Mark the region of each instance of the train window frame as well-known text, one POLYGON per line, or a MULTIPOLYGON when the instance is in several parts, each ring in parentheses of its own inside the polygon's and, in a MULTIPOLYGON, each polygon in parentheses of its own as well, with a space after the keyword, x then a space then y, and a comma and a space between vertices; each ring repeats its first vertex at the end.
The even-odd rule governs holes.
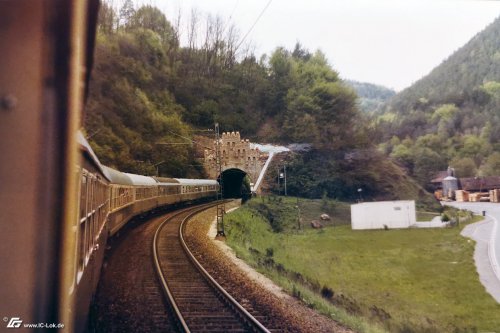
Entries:
POLYGON ((88 197, 87 212, 86 228, 86 232, 88 236, 86 238, 87 242, 86 243, 86 264, 88 264, 90 258, 90 254, 92 245, 92 237, 93 239, 92 230, 93 232, 92 223, 92 207, 94 199, 93 200, 94 190, 94 180, 92 176, 91 176, 89 184, 90 186, 90 193, 88 197))
POLYGON ((86 257, 85 253, 86 237, 86 228, 85 226, 87 218, 86 214, 88 186, 88 175, 86 171, 82 169, 81 184, 80 195, 82 196, 80 204, 84 207, 80 207, 80 212, 82 212, 81 209, 83 209, 83 216, 79 216, 78 231, 77 229, 78 234, 77 255, 77 265, 78 269, 77 278, 77 283, 78 283, 85 268, 86 263, 85 261, 86 257), (83 204, 81 203, 83 199, 83 204))

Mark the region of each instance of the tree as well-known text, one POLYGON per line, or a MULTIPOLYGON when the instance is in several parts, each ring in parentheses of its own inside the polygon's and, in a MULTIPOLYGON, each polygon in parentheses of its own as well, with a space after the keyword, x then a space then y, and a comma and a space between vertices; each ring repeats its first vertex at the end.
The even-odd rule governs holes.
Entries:
POLYGON ((487 159, 481 167, 480 170, 480 175, 483 176, 500 176, 500 153, 498 152, 493 152, 487 159))
POLYGON ((280 47, 273 52, 269 60, 269 69, 270 79, 272 83, 269 93, 269 98, 270 106, 269 104, 268 114, 272 116, 283 112, 286 108, 286 97, 288 93, 288 89, 291 88, 293 81, 291 76, 292 68, 292 63, 290 55, 286 49, 280 47))
POLYGON ((132 11, 128 10, 131 14, 128 25, 130 29, 135 29, 139 28, 152 30, 158 34, 162 40, 163 44, 168 45, 175 43, 175 33, 173 28, 170 23, 162 12, 158 8, 148 5, 140 7, 137 11, 132 11))
POLYGON ((415 164, 413 174, 416 180, 423 186, 427 185, 436 171, 441 170, 446 167, 446 161, 443 157, 431 149, 426 147, 420 148, 415 151, 414 156, 415 164))
POLYGON ((134 4, 133 5, 133 0, 125 0, 125 1, 120 9, 119 14, 119 24, 120 26, 125 28, 125 30, 128 30, 131 19, 135 13, 134 4))
POLYGON ((443 120, 448 121, 452 119, 456 114, 459 110, 454 104, 445 104, 440 106, 439 106, 432 115, 432 120, 436 121, 443 120))
POLYGON ((402 144, 399 144, 393 148, 392 152, 390 156, 395 159, 401 163, 412 173, 413 169, 415 163, 414 159, 414 155, 411 149, 402 144))
POLYGON ((457 177, 472 177, 476 176, 477 172, 477 167, 473 159, 469 157, 456 157, 450 162, 450 166, 454 168, 456 173, 457 177))
POLYGON ((116 14, 112 6, 109 5, 105 2, 103 2, 99 10, 98 23, 98 29, 105 34, 110 34, 114 31, 116 23, 116 14))
POLYGON ((310 59, 312 55, 306 48, 305 50, 301 44, 302 43, 297 42, 292 53, 292 57, 306 61, 310 59))
POLYGON ((469 157, 473 159, 477 165, 481 160, 491 152, 491 147, 490 143, 483 138, 479 137, 475 135, 465 135, 463 142, 463 147, 459 150, 458 155, 462 157, 469 157))

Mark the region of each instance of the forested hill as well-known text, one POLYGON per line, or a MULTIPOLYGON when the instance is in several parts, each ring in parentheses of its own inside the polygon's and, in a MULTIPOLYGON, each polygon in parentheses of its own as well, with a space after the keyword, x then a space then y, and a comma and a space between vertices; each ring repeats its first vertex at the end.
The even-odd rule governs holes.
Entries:
POLYGON ((292 51, 278 46, 270 55, 258 59, 241 44, 237 29, 217 17, 198 14, 188 24, 170 23, 161 11, 151 6, 135 7, 131 0, 126 0, 118 12, 104 3, 100 12, 95 61, 84 120, 86 135, 102 162, 124 171, 151 175, 157 172, 161 175, 175 177, 204 177, 202 168, 195 155, 196 136, 219 122, 223 131, 240 131, 243 137, 259 142, 291 143, 296 142, 308 143, 314 148, 305 156, 295 156, 288 166, 290 194, 314 197, 325 195, 342 199, 352 199, 358 196, 357 188, 363 188, 365 197, 393 199, 401 198, 397 190, 405 187, 404 198, 426 197, 425 193, 395 165, 373 149, 367 120, 359 110, 355 91, 341 80, 321 51, 311 52, 297 44, 292 51), (181 33, 189 36, 187 45, 181 46, 178 39, 181 33), (395 174, 399 175, 405 185, 396 184, 390 176, 395 174), (182 31, 180 27, 189 27, 182 31))
POLYGON ((474 37, 465 45, 455 52, 439 66, 432 70, 429 74, 395 96, 389 104, 389 109, 401 113, 406 113, 423 103, 433 104, 454 102, 458 104, 463 103, 468 99, 478 102, 480 98, 478 90, 487 82, 499 81, 500 75, 500 17, 474 37))
MULTIPOLYGON (((356 93, 345 85, 320 51, 310 52, 297 44, 292 51, 278 46, 270 55, 258 59, 250 52, 240 49, 239 37, 235 27, 228 27, 220 18, 201 15, 192 19, 187 31, 181 31, 167 20, 164 14, 155 7, 147 6, 135 8, 133 2, 128 0, 118 12, 105 4, 101 8, 94 67, 90 89, 90 96, 85 119, 85 127, 91 143, 106 163, 130 171, 155 171, 152 167, 164 160, 161 155, 167 153, 172 156, 182 155, 175 167, 193 163, 188 146, 182 147, 180 143, 189 143, 194 133, 211 128, 215 122, 219 122, 223 131, 240 131, 243 137, 262 141, 287 142, 306 142, 322 149, 353 149, 369 141, 360 129, 363 123, 356 104, 356 93), (195 37, 185 46, 180 46, 178 36, 182 33, 195 37), (174 141, 178 146, 161 144, 174 141)), ((161 171, 176 174, 166 163, 160 167, 161 171)))
POLYGON ((392 97, 397 93, 393 90, 383 86, 370 83, 360 82, 352 80, 345 80, 346 84, 352 87, 356 92, 359 98, 359 104, 362 111, 370 113, 378 110, 392 97))
POLYGON ((500 17, 478 34, 425 77, 392 98, 374 120, 382 150, 400 162, 424 186, 436 171, 445 170, 448 165, 455 167, 459 177, 496 175, 500 174, 500 17))

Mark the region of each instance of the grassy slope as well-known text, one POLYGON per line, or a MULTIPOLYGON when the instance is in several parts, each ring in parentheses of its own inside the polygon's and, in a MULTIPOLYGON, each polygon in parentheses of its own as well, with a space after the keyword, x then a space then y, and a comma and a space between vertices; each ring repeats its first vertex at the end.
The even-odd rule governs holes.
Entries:
MULTIPOLYGON (((255 199, 251 205, 228 215, 228 242, 241 257, 276 279, 279 274, 288 275, 288 279, 278 278, 285 289, 302 290, 302 295, 308 303, 315 303, 306 287, 317 286, 331 288, 335 295, 333 300, 344 305, 351 313, 371 319, 372 323, 381 322, 389 331, 422 332, 452 332, 457 328, 462 331, 491 330, 500 328, 500 306, 485 291, 478 279, 472 257, 475 244, 459 235, 459 229, 418 229, 379 231, 352 231, 348 225, 329 227, 319 231, 309 228, 299 233, 291 228, 282 233, 273 233, 268 222, 254 207, 260 199, 255 199), (269 257, 269 248, 273 249, 272 262, 269 257), (299 272, 303 279, 289 278, 296 277, 299 272)), ((333 317, 344 316, 343 320, 361 331, 372 331, 367 325, 320 305, 317 297, 315 306, 328 313, 335 312, 333 317)), ((295 200, 266 203, 270 208, 277 207, 294 209, 295 200)), ((292 219, 285 224, 296 225, 296 216, 292 219)), ((306 201, 302 201, 301 210, 306 211, 306 201)))

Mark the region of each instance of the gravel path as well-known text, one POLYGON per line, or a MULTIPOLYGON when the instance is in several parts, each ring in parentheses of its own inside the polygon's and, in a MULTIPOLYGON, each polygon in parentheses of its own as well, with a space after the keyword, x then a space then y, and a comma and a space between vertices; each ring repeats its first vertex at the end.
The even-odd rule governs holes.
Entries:
MULTIPOLYGON (((186 239, 191 250, 209 273, 241 304, 262 315, 259 320, 272 331, 289 332, 354 332, 334 321, 319 314, 294 298, 282 292, 280 288, 242 262, 238 263, 235 257, 228 256, 228 251, 215 244, 220 242, 206 236, 216 215, 215 208, 196 216, 186 227, 186 239)), ((230 208, 231 204, 225 207, 230 208)))

